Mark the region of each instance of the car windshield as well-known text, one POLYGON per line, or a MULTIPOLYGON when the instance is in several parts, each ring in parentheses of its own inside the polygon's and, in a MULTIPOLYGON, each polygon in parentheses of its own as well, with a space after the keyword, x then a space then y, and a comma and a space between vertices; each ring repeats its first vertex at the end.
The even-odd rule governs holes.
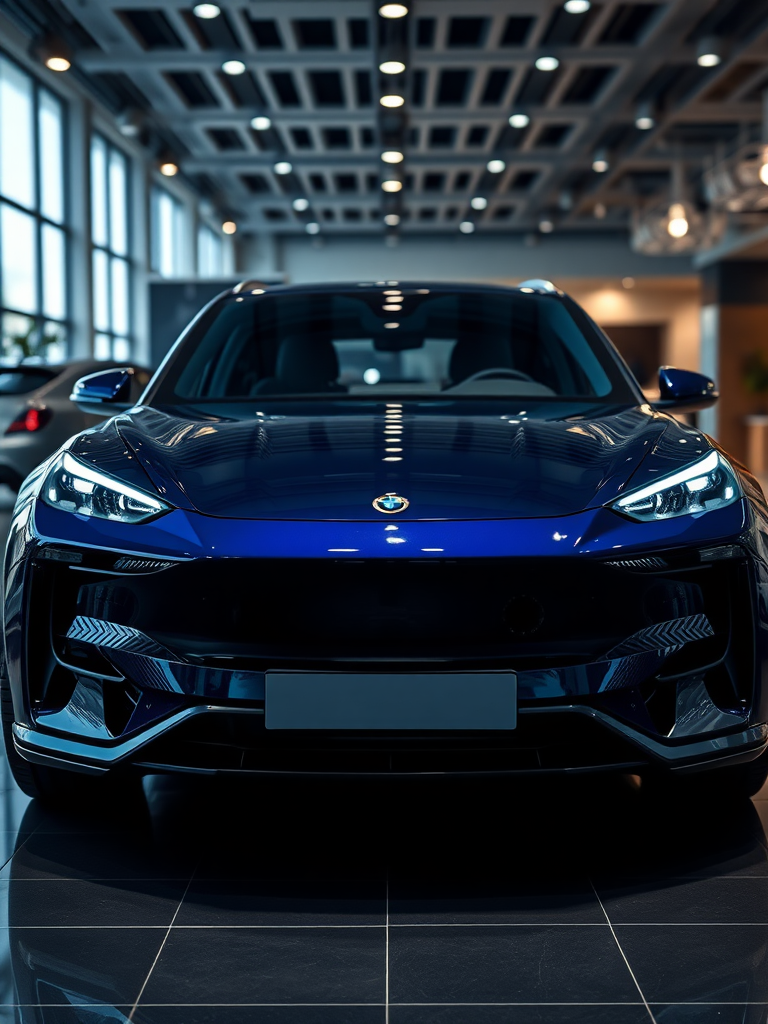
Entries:
POLYGON ((525 294, 515 291, 471 291, 384 287, 342 291, 289 292, 231 297, 202 317, 176 352, 153 398, 159 404, 298 396, 427 396, 435 394, 462 396, 516 396, 546 399, 567 397, 597 400, 633 400, 629 383, 615 356, 593 325, 574 303, 557 295, 525 294))

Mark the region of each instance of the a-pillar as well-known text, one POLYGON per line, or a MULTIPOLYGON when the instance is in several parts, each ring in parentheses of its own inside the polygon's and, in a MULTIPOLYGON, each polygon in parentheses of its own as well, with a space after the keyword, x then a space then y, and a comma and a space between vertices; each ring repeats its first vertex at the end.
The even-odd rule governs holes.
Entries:
MULTIPOLYGON (((743 462, 748 463, 750 447, 755 451, 755 444, 750 445, 749 430, 767 429, 749 418, 768 414, 768 261, 745 261, 731 260, 715 264, 702 270, 701 351, 701 370, 717 382, 721 398, 714 407, 699 414, 699 425, 730 453, 743 462), (759 382, 761 362, 766 366, 766 391, 754 391, 754 385, 759 382)), ((748 467, 756 472, 765 472, 766 467, 755 465, 748 467)))

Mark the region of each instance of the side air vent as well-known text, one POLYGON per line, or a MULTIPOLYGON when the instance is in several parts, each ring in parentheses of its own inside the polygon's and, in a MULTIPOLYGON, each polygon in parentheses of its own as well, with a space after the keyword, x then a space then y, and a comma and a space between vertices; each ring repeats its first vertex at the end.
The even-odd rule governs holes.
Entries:
POLYGON ((120 557, 114 564, 113 569, 124 572, 139 572, 143 573, 159 571, 170 567, 176 563, 172 561, 163 561, 154 559, 125 557, 120 557))

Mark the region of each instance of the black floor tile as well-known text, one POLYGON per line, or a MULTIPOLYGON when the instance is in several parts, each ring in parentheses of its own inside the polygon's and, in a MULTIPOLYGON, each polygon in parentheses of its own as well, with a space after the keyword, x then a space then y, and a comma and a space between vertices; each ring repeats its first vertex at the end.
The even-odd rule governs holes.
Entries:
POLYGON ((390 878, 389 885, 390 924, 436 923, 441 924, 453 923, 580 924, 605 924, 605 917, 592 887, 588 881, 558 884, 554 879, 535 880, 506 876, 493 878, 481 873, 475 877, 455 876, 447 879, 423 878, 408 881, 390 878))
POLYGON ((3 947, 0 962, 8 964, 12 973, 16 1001, 22 1004, 41 1003, 62 1004, 93 1001, 113 1006, 134 1003, 166 933, 161 929, 128 928, 86 929, 68 928, 46 929, 11 929, 0 932, 3 947))
POLYGON ((672 879, 652 887, 641 886, 605 887, 596 879, 595 885, 612 924, 729 924, 768 924, 768 878, 730 876, 693 879, 672 879))
POLYGON ((157 1007, 141 1006, 133 1018, 134 1024, 385 1024, 386 1016, 385 1006, 282 1006, 161 1006, 157 1007))
POLYGON ((314 877, 308 872, 309 877, 250 879, 226 882, 194 879, 188 891, 175 923, 179 926, 200 925, 226 926, 231 925, 384 925, 386 921, 386 880, 384 876, 371 881, 314 877))
POLYGON ((384 928, 188 929, 173 928, 145 991, 142 1002, 151 1003, 376 1003, 385 1001, 385 954, 386 936, 384 928))
POLYGON ((639 995, 608 926, 523 926, 505 927, 467 926, 391 928, 389 942, 389 992, 392 1003, 637 1002, 639 995))
POLYGON ((617 937, 646 999, 650 1002, 668 1003, 677 1002, 725 1003, 736 1002, 768 1002, 768 926, 712 926, 698 925, 665 927, 650 925, 614 926, 617 937))
POLYGON ((80 833, 50 833, 34 832, 20 847, 0 877, 17 877, 45 879, 56 878, 184 879, 188 881, 194 866, 194 851, 188 850, 179 852, 156 845, 151 837, 129 832, 122 834, 80 833))
POLYGON ((653 1024, 648 1011, 642 1003, 638 1005, 556 1005, 480 1006, 436 1006, 432 1005, 410 1006, 389 1006, 389 1024, 493 1024, 653 1024))
POLYGON ((102 927, 169 926, 187 885, 183 880, 158 881, 130 880, 121 881, 56 879, 30 880, 15 878, 11 880, 0 880, 0 906, 8 902, 10 919, 8 923, 14 927, 102 927))
POLYGON ((768 1005, 729 1004, 674 1004, 664 1005, 654 1004, 650 1007, 657 1024, 764 1024, 768 1018, 768 1005))

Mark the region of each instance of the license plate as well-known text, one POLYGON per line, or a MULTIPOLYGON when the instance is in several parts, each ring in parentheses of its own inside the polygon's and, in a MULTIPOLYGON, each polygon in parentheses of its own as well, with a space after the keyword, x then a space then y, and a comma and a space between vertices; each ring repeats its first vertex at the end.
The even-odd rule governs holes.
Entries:
POLYGON ((267 729, 316 730, 510 730, 516 727, 516 674, 509 672, 464 673, 310 673, 274 671, 266 674, 265 724, 267 729))

